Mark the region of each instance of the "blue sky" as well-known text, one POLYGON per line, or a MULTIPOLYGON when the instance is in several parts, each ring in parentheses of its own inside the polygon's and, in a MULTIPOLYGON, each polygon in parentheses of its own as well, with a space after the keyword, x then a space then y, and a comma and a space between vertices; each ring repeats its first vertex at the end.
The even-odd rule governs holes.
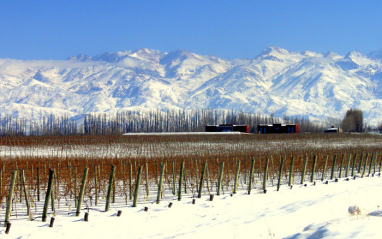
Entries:
POLYGON ((382 48, 382 33, 381 29, 382 17, 382 1, 304 0, 278 0, 218 1, 214 0, 202 1, 185 0, 179 1, 142 0, 138 1, 65 0, 2 0, 0 4, 0 58, 10 58, 27 60, 34 59, 63 59, 82 53, 92 56, 106 52, 111 52, 149 48, 167 52, 181 48, 185 50, 204 55, 213 55, 227 59, 256 57, 261 51, 269 46, 277 46, 292 51, 300 51, 307 50, 321 52, 333 51, 340 54, 345 54, 352 50, 358 50, 365 53, 382 48))

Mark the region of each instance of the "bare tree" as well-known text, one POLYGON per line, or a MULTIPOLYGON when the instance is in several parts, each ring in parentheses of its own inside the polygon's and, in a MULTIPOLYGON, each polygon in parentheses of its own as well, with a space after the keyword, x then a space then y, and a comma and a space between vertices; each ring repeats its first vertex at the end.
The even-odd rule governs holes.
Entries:
POLYGON ((361 110, 357 109, 351 109, 347 111, 345 116, 341 124, 344 131, 353 132, 363 132, 363 113, 361 110))

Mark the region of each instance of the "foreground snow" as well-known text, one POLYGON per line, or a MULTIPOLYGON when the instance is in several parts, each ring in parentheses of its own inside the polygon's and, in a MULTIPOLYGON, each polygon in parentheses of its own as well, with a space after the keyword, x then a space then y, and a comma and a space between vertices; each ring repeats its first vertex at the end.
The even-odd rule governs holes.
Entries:
POLYGON ((4 238, 110 238, 281 238, 382 238, 382 232, 379 227, 382 223, 382 212, 380 207, 382 203, 382 178, 378 176, 347 181, 342 179, 337 183, 330 181, 328 185, 318 181, 315 186, 309 183, 306 187, 301 185, 294 185, 292 190, 284 184, 277 193, 276 187, 270 187, 265 195, 257 189, 248 196, 244 190, 232 196, 225 191, 225 195, 215 196, 213 201, 209 201, 209 196, 205 195, 193 205, 191 195, 185 195, 181 201, 177 201, 177 197, 167 194, 160 204, 155 204, 155 200, 151 197, 145 202, 140 204, 135 208, 131 208, 131 201, 126 205, 121 200, 112 205, 110 212, 104 212, 104 200, 96 207, 90 207, 88 223, 83 220, 85 209, 79 217, 75 216, 74 206, 71 211, 67 206, 62 206, 57 212, 53 228, 49 228, 49 222, 42 222, 40 217, 31 222, 25 221, 24 212, 19 209, 19 217, 11 219, 12 226, 9 234, 5 235, 5 228, 0 228, 0 234, 4 238), (348 211, 356 205, 361 210, 352 215, 348 211), (120 217, 115 216, 118 210, 123 210, 120 217), (173 203, 172 207, 168 208, 169 202, 173 203), (148 211, 144 211, 144 207, 148 207, 148 211))

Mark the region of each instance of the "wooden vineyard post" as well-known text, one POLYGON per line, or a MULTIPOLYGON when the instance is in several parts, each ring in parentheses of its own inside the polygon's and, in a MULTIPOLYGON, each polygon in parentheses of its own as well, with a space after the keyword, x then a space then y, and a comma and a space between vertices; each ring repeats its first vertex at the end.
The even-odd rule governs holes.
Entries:
POLYGON ((55 173, 52 180, 52 191, 50 195, 51 195, 51 209, 54 213, 55 210, 55 206, 54 203, 55 195, 54 188, 55 184, 54 183, 56 179, 56 171, 55 173))
POLYGON ((172 180, 173 178, 172 182, 173 186, 172 187, 172 191, 173 195, 176 195, 176 183, 175 168, 175 161, 172 161, 172 180))
POLYGON ((138 170, 138 172, 136 180, 134 195, 133 203, 132 207, 136 207, 137 205, 137 200, 138 200, 140 184, 142 171, 142 166, 140 166, 138 170))
POLYGON ((374 153, 372 153, 371 156, 369 167, 368 175, 370 176, 371 175, 371 171, 373 163, 374 157, 374 153))
MULTIPOLYGON (((146 198, 149 198, 149 185, 148 170, 148 164, 146 161, 145 166, 145 171, 146 187, 146 198)), ((161 165, 161 171, 162 169, 162 163, 161 165)))
POLYGON ((86 186, 87 179, 88 173, 88 168, 86 167, 85 166, 83 178, 82 180, 81 187, 78 199, 76 214, 76 216, 78 216, 80 215, 81 207, 84 196, 84 194, 86 186))
POLYGON ((182 195, 182 184, 184 169, 184 159, 181 163, 179 176, 179 180, 178 195, 178 201, 181 201, 182 195))
POLYGON ((382 170, 382 156, 380 156, 379 170, 380 174, 382 170))
POLYGON ((160 178, 158 186, 158 190, 156 204, 159 204, 161 199, 162 191, 163 177, 165 166, 166 165, 161 163, 160 166, 161 167, 160 170, 160 178))
POLYGON ((98 205, 99 197, 98 185, 97 170, 97 165, 95 165, 94 168, 94 175, 95 191, 95 203, 96 207, 98 205))
POLYGON ((46 222, 47 217, 47 213, 49 205, 49 198, 51 197, 52 191, 53 182, 54 174, 54 170, 52 169, 50 169, 49 174, 49 178, 47 192, 45 198, 44 207, 42 217, 42 221, 45 222, 46 222))
POLYGON ((106 213, 109 210, 110 206, 110 201, 112 193, 113 185, 115 170, 116 167, 113 164, 111 168, 111 173, 110 173, 108 189, 107 194, 106 200, 105 211, 106 213))
POLYGON ((362 177, 363 177, 366 171, 367 164, 369 155, 369 153, 366 154, 366 158, 365 158, 362 172, 362 177))
POLYGON ((324 181, 326 175, 326 171, 328 160, 328 156, 329 158, 328 154, 325 158, 325 162, 324 163, 322 177, 321 181, 324 181))
POLYGON ((8 227, 7 226, 10 220, 11 212, 11 208, 13 196, 15 184, 17 176, 17 170, 14 170, 12 173, 12 175, 9 190, 7 201, 6 212, 4 224, 4 227, 8 227))
POLYGON ((249 177, 248 186, 248 195, 250 195, 252 186, 253 171, 254 169, 255 159, 252 159, 251 161, 251 165, 249 177))
POLYGON ((184 166, 183 170, 183 174, 184 180, 183 178, 184 189, 184 193, 187 194, 188 194, 187 189, 187 172, 184 166))
POLYGON ((268 156, 266 159, 264 171, 263 187, 263 191, 266 192, 266 185, 268 174, 268 165, 269 161, 268 156))
POLYGON ((316 167, 317 160, 317 156, 315 155, 313 159, 312 171, 311 178, 310 182, 314 182, 315 171, 316 167))
POLYGON ((204 180, 204 176, 206 171, 207 165, 207 161, 205 161, 203 165, 203 166, 200 179, 198 194, 198 198, 201 198, 202 194, 204 180))
POLYGON ((342 173, 344 160, 345 158, 345 154, 342 155, 340 166, 339 177, 340 178, 342 178, 342 173))
POLYGON ((293 172, 294 162, 294 158, 295 157, 291 156, 290 168, 289 175, 289 181, 288 186, 292 186, 292 181, 294 177, 293 172))
POLYGON ((351 154, 349 154, 346 167, 345 176, 346 177, 350 176, 349 175, 349 170, 351 158, 351 154))
POLYGON ((210 189, 209 182, 210 178, 209 177, 209 172, 208 167, 207 165, 205 174, 206 176, 206 184, 208 193, 211 194, 210 189))
POLYGON ((37 175, 37 200, 39 203, 40 199, 40 169, 41 168, 37 167, 37 173, 36 171, 37 175))
POLYGON ((0 205, 2 202, 2 195, 1 197, 2 193, 3 181, 3 170, 1 167, 0 172, 0 205))
POLYGON ((305 183, 304 182, 305 175, 306 169, 308 158, 308 156, 305 156, 304 162, 302 170, 301 179, 301 184, 305 183))
POLYGON ((129 200, 132 200, 133 196, 132 185, 132 163, 129 163, 129 200))
POLYGON ((77 189, 77 167, 74 167, 74 186, 73 191, 74 195, 75 207, 77 207, 77 191, 76 193, 77 189))
POLYGON ((335 171, 336 157, 336 155, 334 155, 333 160, 332 168, 331 175, 330 179, 333 180, 335 171))
POLYGON ((224 161, 221 162, 221 163, 219 175, 218 181, 217 192, 217 196, 221 195, 220 194, 220 192, 222 185, 222 181, 224 166, 224 161))
POLYGON ((32 220, 32 216, 30 208, 30 205, 29 196, 27 188, 25 181, 25 177, 24 170, 21 170, 21 180, 24 193, 25 197, 26 204, 27 210, 27 215, 29 216, 29 220, 32 220))
POLYGON ((236 170, 235 174, 235 178, 234 185, 233 194, 236 194, 237 192, 238 179, 240 168, 240 160, 237 160, 236 170))
POLYGON ((375 176, 376 172, 376 164, 378 153, 375 153, 374 158, 374 162, 373 166, 374 168, 373 173, 375 176))
POLYGON ((361 154, 359 163, 358 168, 358 173, 361 173, 362 166, 363 160, 363 154, 361 154))
MULTIPOLYGON (((226 170, 226 174, 225 175, 227 176, 225 176, 227 180, 226 186, 227 184, 227 190, 229 190, 230 179, 230 175, 229 171, 230 173, 229 166, 229 162, 227 157, 226 162, 226 168, 225 166, 226 170)), ((222 184, 222 188, 224 187, 222 184)), ((223 192, 224 194, 224 189, 223 192)))
POLYGON ((112 201, 113 205, 115 203, 116 189, 116 182, 115 178, 116 172, 116 168, 115 168, 113 176, 112 185, 112 201))
POLYGON ((279 191, 279 190, 281 183, 282 174, 283 168, 285 157, 282 157, 281 160, 279 171, 279 175, 277 187, 277 191, 279 191))
POLYGON ((356 165, 356 162, 357 154, 355 154, 353 159, 352 168, 351 175, 353 178, 355 169, 356 165))

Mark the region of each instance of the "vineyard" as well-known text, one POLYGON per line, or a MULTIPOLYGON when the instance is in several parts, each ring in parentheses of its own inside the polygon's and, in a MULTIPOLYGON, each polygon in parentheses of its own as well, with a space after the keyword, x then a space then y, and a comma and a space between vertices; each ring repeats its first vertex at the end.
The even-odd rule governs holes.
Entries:
POLYGON ((119 209, 138 206, 146 208, 153 203, 159 204, 166 199, 175 200, 196 199, 204 197, 213 200, 220 195, 233 195, 240 191, 249 194, 267 193, 267 190, 278 190, 293 189, 293 185, 314 185, 319 182, 325 183, 334 182, 341 178, 353 180, 358 177, 373 176, 381 171, 382 157, 382 138, 378 136, 359 134, 315 134, 269 135, 239 134, 241 135, 199 135, 131 136, 72 136, 52 137, 48 136, 12 137, 0 137, 0 188, 1 220, 5 225, 13 220, 40 220, 44 221, 57 215, 81 215, 92 210, 108 211, 110 208, 119 209))

